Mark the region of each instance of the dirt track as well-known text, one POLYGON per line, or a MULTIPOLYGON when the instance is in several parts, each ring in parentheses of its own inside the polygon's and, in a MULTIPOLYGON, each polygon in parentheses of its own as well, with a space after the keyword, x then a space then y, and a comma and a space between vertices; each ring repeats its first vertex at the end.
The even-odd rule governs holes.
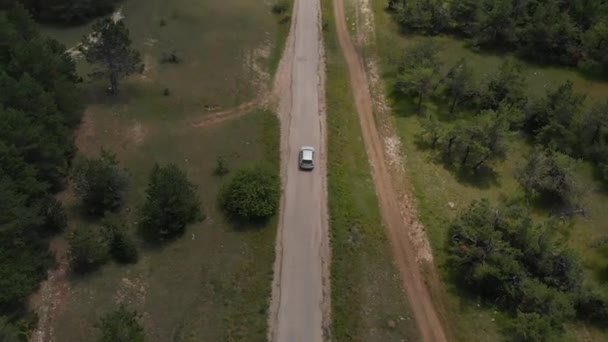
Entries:
POLYGON ((328 269, 329 255, 327 215, 325 122, 323 45, 320 33, 320 4, 318 0, 295 0, 291 30, 277 74, 274 87, 279 104, 278 112, 281 122, 281 165, 283 193, 278 231, 271 307, 269 319, 269 340, 279 342, 319 342, 326 339, 329 313, 329 298, 328 269), (311 146, 315 148, 315 170, 308 172, 299 170, 297 163, 300 146, 311 146))
POLYGON ((355 104, 359 117, 366 149, 379 202, 382 217, 387 229, 392 246, 396 264, 399 269, 403 285, 423 340, 437 342, 448 341, 432 301, 417 260, 415 247, 410 239, 410 232, 413 228, 411 222, 406 220, 400 209, 398 194, 394 187, 388 167, 388 159, 385 154, 384 146, 374 117, 372 100, 363 64, 353 45, 345 20, 344 5, 343 0, 334 0, 334 7, 338 39, 349 69, 351 85, 355 99, 355 104))

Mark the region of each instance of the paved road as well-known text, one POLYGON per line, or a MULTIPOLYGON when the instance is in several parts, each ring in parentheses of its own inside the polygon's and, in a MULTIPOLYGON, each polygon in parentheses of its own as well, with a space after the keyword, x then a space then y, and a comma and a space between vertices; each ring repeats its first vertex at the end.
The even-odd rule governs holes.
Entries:
POLYGON ((320 7, 318 0, 296 0, 295 4, 291 34, 285 54, 286 62, 287 84, 279 85, 285 93, 281 100, 290 99, 289 104, 280 111, 282 126, 282 153, 284 192, 278 240, 280 245, 275 266, 275 286, 273 294, 275 317, 271 319, 271 340, 278 342, 314 342, 323 341, 324 311, 327 304, 324 300, 324 278, 326 274, 324 263, 327 256, 327 228, 325 178, 326 174, 325 153, 324 115, 320 99, 324 96, 323 85, 320 81, 322 45, 319 29, 320 7), (313 146, 316 150, 316 167, 312 172, 300 171, 297 164, 298 153, 301 146, 313 146))

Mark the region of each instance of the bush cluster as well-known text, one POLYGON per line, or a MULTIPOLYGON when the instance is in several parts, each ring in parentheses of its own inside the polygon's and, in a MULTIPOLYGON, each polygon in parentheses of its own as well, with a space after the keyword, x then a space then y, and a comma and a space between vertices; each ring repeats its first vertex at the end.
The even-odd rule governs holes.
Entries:
POLYGON ((268 168, 260 166, 253 166, 244 168, 237 171, 229 181, 225 184, 220 193, 220 204, 227 215, 238 220, 253 222, 267 219, 273 215, 277 211, 280 197, 280 181, 278 175, 273 171, 268 168))
POLYGON ((487 300, 513 312, 516 317, 515 335, 527 341, 544 341, 554 334, 559 333, 563 323, 576 317, 605 324, 608 312, 608 300, 596 290, 583 287, 582 280, 583 272, 579 257, 567 247, 558 232, 559 222, 549 221, 539 225, 534 223, 527 208, 516 202, 508 203, 495 207, 486 200, 474 201, 468 209, 452 222, 449 231, 448 247, 452 264, 459 280, 466 288, 487 300))
POLYGON ((539 98, 526 97, 527 81, 520 65, 508 60, 482 81, 476 81, 472 76, 473 72, 466 60, 457 61, 447 72, 442 73, 442 64, 438 57, 439 47, 431 40, 422 42, 406 50, 399 64, 394 90, 397 97, 413 98, 418 112, 424 112, 424 99, 433 99, 439 106, 438 114, 425 116, 421 137, 430 147, 439 151, 447 162, 476 171, 482 167, 490 167, 488 163, 504 155, 506 142, 510 132, 519 132, 528 138, 530 142, 548 151, 549 155, 560 156, 561 160, 569 158, 590 160, 595 165, 607 184, 608 154, 608 101, 594 103, 588 108, 584 106, 585 96, 574 91, 573 82, 567 81, 539 98))

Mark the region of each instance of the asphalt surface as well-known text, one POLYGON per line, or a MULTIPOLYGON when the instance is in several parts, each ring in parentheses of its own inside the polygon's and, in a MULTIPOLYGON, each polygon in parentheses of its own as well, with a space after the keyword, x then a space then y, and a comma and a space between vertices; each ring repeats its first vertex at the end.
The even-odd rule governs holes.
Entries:
POLYGON ((282 123, 282 152, 284 193, 278 238, 279 247, 275 269, 275 287, 273 293, 276 316, 271 319, 271 340, 279 342, 314 342, 323 340, 326 301, 324 299, 325 265, 327 254, 326 181, 325 144, 323 103, 322 60, 322 42, 319 29, 320 7, 318 0, 297 0, 294 5, 292 29, 284 57, 287 66, 283 72, 288 74, 286 84, 278 85, 289 89, 279 89, 279 93, 284 93, 280 101, 289 100, 289 104, 279 111, 282 123), (303 171, 298 168, 298 152, 303 145, 315 147, 315 170, 303 171))

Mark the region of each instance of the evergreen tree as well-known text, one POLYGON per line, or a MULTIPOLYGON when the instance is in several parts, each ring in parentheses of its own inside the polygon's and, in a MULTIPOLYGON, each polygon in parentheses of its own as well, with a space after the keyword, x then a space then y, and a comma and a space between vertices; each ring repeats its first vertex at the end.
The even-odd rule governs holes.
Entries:
POLYGON ((141 211, 142 216, 140 222, 142 229, 147 233, 148 237, 158 239, 173 238, 183 233, 187 225, 196 221, 204 218, 201 209, 201 203, 197 189, 188 179, 185 173, 174 164, 170 164, 162 167, 156 163, 151 173, 149 183, 146 192, 146 201, 141 211))
POLYGON ((102 149, 100 159, 91 159, 85 158, 81 160, 76 164, 73 178, 78 193, 81 197, 86 212, 93 215, 101 215, 108 211, 116 211, 122 206, 127 188, 128 184, 128 175, 126 170, 119 168, 115 155, 107 151, 102 149))
POLYGON ((438 48, 434 42, 423 42, 411 48, 406 51, 400 66, 396 84, 396 89, 401 95, 417 97, 417 110, 420 111, 422 106, 422 101, 426 96, 430 95, 437 83, 441 64, 437 58, 438 48))
POLYGON ((453 114, 456 106, 466 99, 470 100, 475 91, 475 87, 473 79, 473 71, 469 68, 465 59, 461 59, 452 67, 446 76, 444 93, 450 102, 450 114, 453 114))
POLYGON ((482 109, 491 109, 495 110, 503 103, 507 104, 511 107, 522 108, 526 102, 525 90, 526 92, 526 80, 521 69, 520 65, 506 60, 495 74, 491 76, 482 99, 482 109))
POLYGON ((129 31, 125 24, 122 20, 117 21, 108 18, 97 21, 93 26, 93 32, 88 36, 84 37, 83 44, 83 51, 88 62, 93 64, 100 65, 102 69, 98 74, 108 78, 110 82, 110 91, 113 95, 117 94, 120 79, 142 69, 141 58, 139 53, 131 47, 132 43, 129 35, 129 31))
POLYGON ((110 237, 105 229, 98 227, 89 227, 85 226, 77 229, 71 233, 68 239, 70 246, 70 261, 73 269, 78 273, 87 273, 95 270, 105 263, 106 263, 110 255, 110 237))

